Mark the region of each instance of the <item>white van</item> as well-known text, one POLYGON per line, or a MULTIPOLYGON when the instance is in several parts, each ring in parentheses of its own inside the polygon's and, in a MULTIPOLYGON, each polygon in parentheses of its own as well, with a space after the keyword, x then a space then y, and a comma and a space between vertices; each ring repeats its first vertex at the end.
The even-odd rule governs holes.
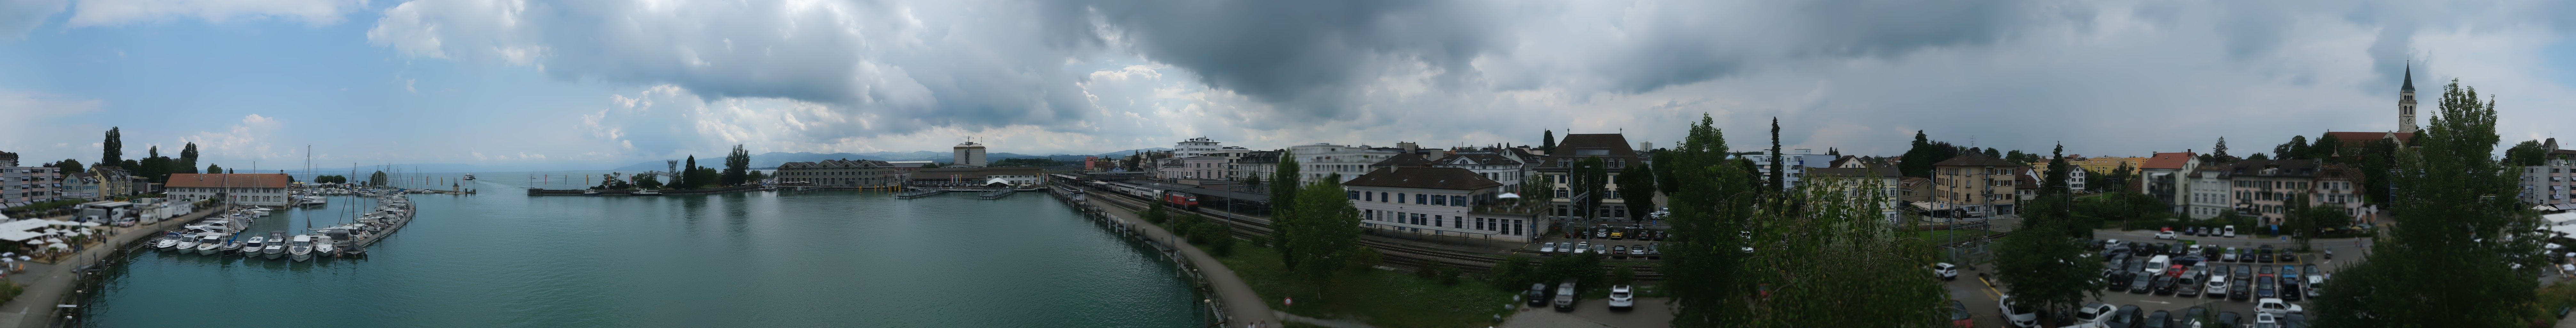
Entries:
POLYGON ((2169 255, 2156 255, 2148 260, 2145 266, 2144 271, 2150 274, 2162 274, 2170 267, 2171 259, 2169 255))

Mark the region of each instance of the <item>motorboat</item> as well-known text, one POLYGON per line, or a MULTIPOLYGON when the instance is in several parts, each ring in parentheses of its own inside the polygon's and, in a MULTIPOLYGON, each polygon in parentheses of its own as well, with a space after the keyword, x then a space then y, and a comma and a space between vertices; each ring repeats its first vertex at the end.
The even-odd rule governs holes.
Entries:
POLYGON ((462 180, 476 180, 476 179, 475 175, 471 174, 465 174, 462 176, 462 180))
POLYGON ((630 192, 629 195, 642 196, 654 196, 663 195, 658 190, 650 189, 643 189, 630 192))
POLYGON ((293 260, 298 262, 307 261, 312 258, 314 249, 314 236, 310 235, 297 235, 292 237, 290 245, 287 251, 291 256, 293 260))
POLYGON ((215 255, 220 256, 233 254, 246 245, 242 242, 238 241, 232 241, 224 244, 216 250, 216 253, 209 255, 215 255))
POLYGON ((154 243, 154 247, 159 250, 167 251, 176 250, 175 246, 180 242, 181 235, 175 233, 166 233, 164 237, 154 243))
POLYGON ((600 191, 596 190, 587 190, 582 193, 582 195, 587 196, 599 196, 603 194, 600 191))
POLYGON ((312 235, 314 240, 313 253, 319 256, 337 256, 338 247, 334 243, 332 238, 327 234, 316 234, 312 235))
POLYGON ((180 242, 171 249, 186 253, 192 253, 194 250, 201 242, 198 235, 185 235, 178 238, 180 242))
POLYGON ((262 256, 268 259, 277 259, 285 255, 287 251, 287 243, 285 239, 283 231, 273 231, 262 249, 262 256))
POLYGON ((219 234, 204 234, 199 236, 199 240, 198 245, 190 252, 194 253, 208 255, 215 255, 217 250, 223 246, 223 242, 219 234))
POLYGON ((256 257, 259 252, 265 248, 265 238, 260 236, 253 236, 242 243, 241 247, 238 247, 238 252, 243 255, 256 257))
POLYGON ((251 213, 255 217, 264 217, 270 215, 272 210, 265 208, 252 208, 245 211, 251 213))

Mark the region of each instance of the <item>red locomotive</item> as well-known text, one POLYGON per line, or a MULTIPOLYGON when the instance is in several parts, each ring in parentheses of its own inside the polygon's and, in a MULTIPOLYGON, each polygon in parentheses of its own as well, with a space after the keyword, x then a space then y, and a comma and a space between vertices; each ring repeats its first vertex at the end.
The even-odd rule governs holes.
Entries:
POLYGON ((1194 211, 1199 204, 1197 198, 1192 194, 1174 191, 1167 191, 1162 194, 1163 200, 1166 204, 1176 208, 1194 211))

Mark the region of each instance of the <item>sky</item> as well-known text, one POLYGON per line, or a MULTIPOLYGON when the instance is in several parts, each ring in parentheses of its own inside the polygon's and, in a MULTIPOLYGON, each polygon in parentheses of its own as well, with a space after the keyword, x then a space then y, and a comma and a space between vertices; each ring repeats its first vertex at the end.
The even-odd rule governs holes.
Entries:
POLYGON ((309 154, 317 163, 455 163, 497 168, 594 169, 687 156, 718 157, 735 144, 759 152, 939 151, 972 137, 996 152, 1088 154, 1160 146, 1199 136, 1260 150, 1312 143, 1440 146, 1539 143, 1541 133, 1625 133, 1630 140, 1669 145, 1703 114, 1713 118, 1736 149, 1767 148, 1770 119, 1779 118, 1784 147, 1896 156, 1919 130, 1942 142, 2039 152, 2061 142, 2071 154, 2120 155, 2207 149, 2222 135, 2239 155, 2320 131, 2395 131, 2397 89, 2410 64, 2422 99, 2432 99, 2454 78, 2498 102, 2504 142, 2556 137, 2576 111, 2576 1, 2021 1, 1999 0, 1636 1, 806 0, 521 1, 517 0, 0 0, 0 148, 33 161, 97 160, 105 129, 119 127, 130 159, 155 146, 201 145, 207 164, 299 168, 309 154))

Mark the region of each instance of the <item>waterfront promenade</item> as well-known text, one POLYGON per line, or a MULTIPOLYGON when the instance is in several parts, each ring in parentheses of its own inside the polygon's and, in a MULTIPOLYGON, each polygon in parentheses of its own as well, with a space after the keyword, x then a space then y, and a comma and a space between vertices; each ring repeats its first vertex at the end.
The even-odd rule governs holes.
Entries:
POLYGON ((1166 245, 1173 245, 1176 251, 1198 268, 1226 310, 1225 314, 1229 319, 1227 327, 1283 327, 1261 297, 1233 271, 1214 257, 1176 237, 1162 227, 1147 222, 1138 217, 1134 212, 1118 206, 1102 206, 1110 216, 1134 227, 1148 238, 1165 241, 1166 245))
POLYGON ((62 317, 56 312, 60 304, 80 287, 84 273, 79 269, 105 258, 136 241, 159 236, 161 232, 221 212, 227 206, 210 206, 195 212, 167 219, 153 224, 112 228, 106 242, 82 250, 53 264, 26 262, 24 271, 7 275, 7 279, 24 287, 24 293, 0 305, 0 328, 35 327, 49 327, 62 317))

